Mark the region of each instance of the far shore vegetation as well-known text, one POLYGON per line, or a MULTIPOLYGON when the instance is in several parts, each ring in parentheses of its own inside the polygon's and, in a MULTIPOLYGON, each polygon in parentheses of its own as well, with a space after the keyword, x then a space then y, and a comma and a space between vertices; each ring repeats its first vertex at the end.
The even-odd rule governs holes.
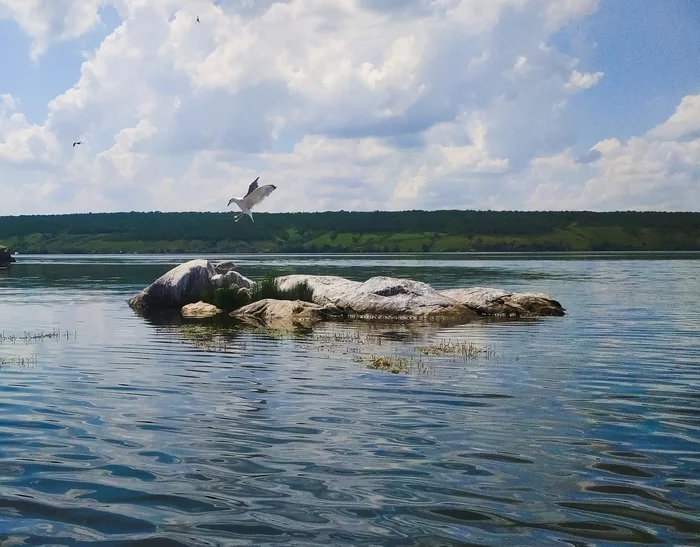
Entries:
POLYGON ((284 213, 255 213, 255 224, 246 218, 235 224, 230 213, 182 213, 141 212, 0 217, 0 242, 19 254, 45 253, 205 253, 310 252, 338 253, 357 252, 542 251, 700 251, 700 213, 630 212, 535 212, 442 210, 438 211, 284 213))

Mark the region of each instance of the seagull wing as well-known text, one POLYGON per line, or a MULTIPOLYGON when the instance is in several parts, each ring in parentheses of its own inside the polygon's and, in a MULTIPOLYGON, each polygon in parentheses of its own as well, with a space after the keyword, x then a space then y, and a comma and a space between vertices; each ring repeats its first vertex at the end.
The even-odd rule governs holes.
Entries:
POLYGON ((247 197, 254 191, 258 188, 258 181, 259 177, 257 177, 250 185, 248 191, 244 197, 245 198, 247 197))
POLYGON ((273 192, 277 187, 273 185, 265 185, 255 189, 251 192, 244 198, 247 206, 251 208, 261 202, 273 192))

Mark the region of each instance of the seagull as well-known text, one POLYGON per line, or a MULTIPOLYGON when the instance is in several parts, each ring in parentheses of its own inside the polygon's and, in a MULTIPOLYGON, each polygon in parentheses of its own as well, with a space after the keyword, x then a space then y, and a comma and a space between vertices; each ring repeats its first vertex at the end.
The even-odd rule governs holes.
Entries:
POLYGON ((245 215, 250 216, 251 220, 254 222, 253 216, 251 210, 252 207, 260 203, 276 189, 276 185, 265 185, 261 187, 258 186, 258 176, 250 185, 247 193, 243 198, 232 197, 229 201, 227 206, 235 202, 243 212, 233 215, 236 222, 245 215))
POLYGON ((78 142, 74 142, 72 146, 75 147, 77 145, 79 145, 83 144, 82 141, 76 141, 78 142))

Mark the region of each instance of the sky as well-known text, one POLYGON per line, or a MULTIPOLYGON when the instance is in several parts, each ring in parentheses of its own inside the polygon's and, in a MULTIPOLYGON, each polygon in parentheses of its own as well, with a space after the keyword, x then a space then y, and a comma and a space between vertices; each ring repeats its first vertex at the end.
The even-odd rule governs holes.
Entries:
POLYGON ((0 215, 138 211, 226 211, 229 197, 243 195, 254 177, 278 189, 255 210, 274 212, 341 210, 469 209, 490 210, 633 210, 700 211, 700 2, 691 0, 0 0, 0 215))

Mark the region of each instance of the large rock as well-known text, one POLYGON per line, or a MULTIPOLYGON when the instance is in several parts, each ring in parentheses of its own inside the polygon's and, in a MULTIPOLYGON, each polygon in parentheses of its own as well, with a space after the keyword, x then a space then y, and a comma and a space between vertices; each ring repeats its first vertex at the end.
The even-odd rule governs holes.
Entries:
POLYGON ((310 326, 322 321, 330 319, 343 319, 344 313, 333 305, 322 305, 296 300, 286 300, 264 299, 242 307, 231 313, 231 316, 247 322, 255 323, 274 328, 291 328, 299 326, 310 326))
POLYGON ((201 300, 202 291, 211 286, 211 279, 215 273, 214 267, 209 261, 200 259, 187 262, 170 270, 137 295, 127 301, 132 308, 143 309, 168 308, 181 308, 185 305, 201 300))
POLYGON ((349 280, 335 276, 291 275, 278 278, 279 288, 288 289, 305 280, 313 290, 313 301, 319 305, 332 304, 343 309, 351 316, 370 317, 415 318, 456 317, 470 318, 476 316, 472 310, 456 301, 439 293, 428 284, 412 280, 387 277, 373 277, 363 283, 349 280))
POLYGON ((561 304, 544 293, 536 292, 513 293, 499 289, 477 287, 465 289, 453 289, 440 291, 442 295, 454 300, 468 307, 481 316, 514 317, 559 316, 565 315, 565 311, 561 304))
POLYGON ((6 246, 0 245, 0 264, 6 264, 15 262, 15 260, 12 255, 10 251, 6 246))
POLYGON ((385 277, 374 277, 362 283, 335 276, 291 275, 278 278, 279 288, 288 289, 305 280, 313 290, 314 302, 321 305, 331 303, 346 310, 349 315, 356 316, 423 318, 443 317, 448 318, 465 318, 476 316, 524 317, 545 316, 563 316, 565 311, 561 304, 544 293, 529 292, 515 293, 499 289, 478 287, 474 288, 437 291, 425 283, 404 279, 385 277))
POLYGON ((214 305, 199 301, 199 302, 188 304, 182 307, 181 313, 183 317, 192 318, 204 318, 213 317, 224 312, 214 305))
POLYGON ((214 267, 217 274, 223 274, 235 269, 236 268, 235 264, 231 261, 222 261, 215 264, 214 267))
POLYGON ((214 287, 227 287, 233 285, 243 288, 250 289, 256 283, 235 271, 228 271, 225 273, 212 275, 211 282, 214 287))

